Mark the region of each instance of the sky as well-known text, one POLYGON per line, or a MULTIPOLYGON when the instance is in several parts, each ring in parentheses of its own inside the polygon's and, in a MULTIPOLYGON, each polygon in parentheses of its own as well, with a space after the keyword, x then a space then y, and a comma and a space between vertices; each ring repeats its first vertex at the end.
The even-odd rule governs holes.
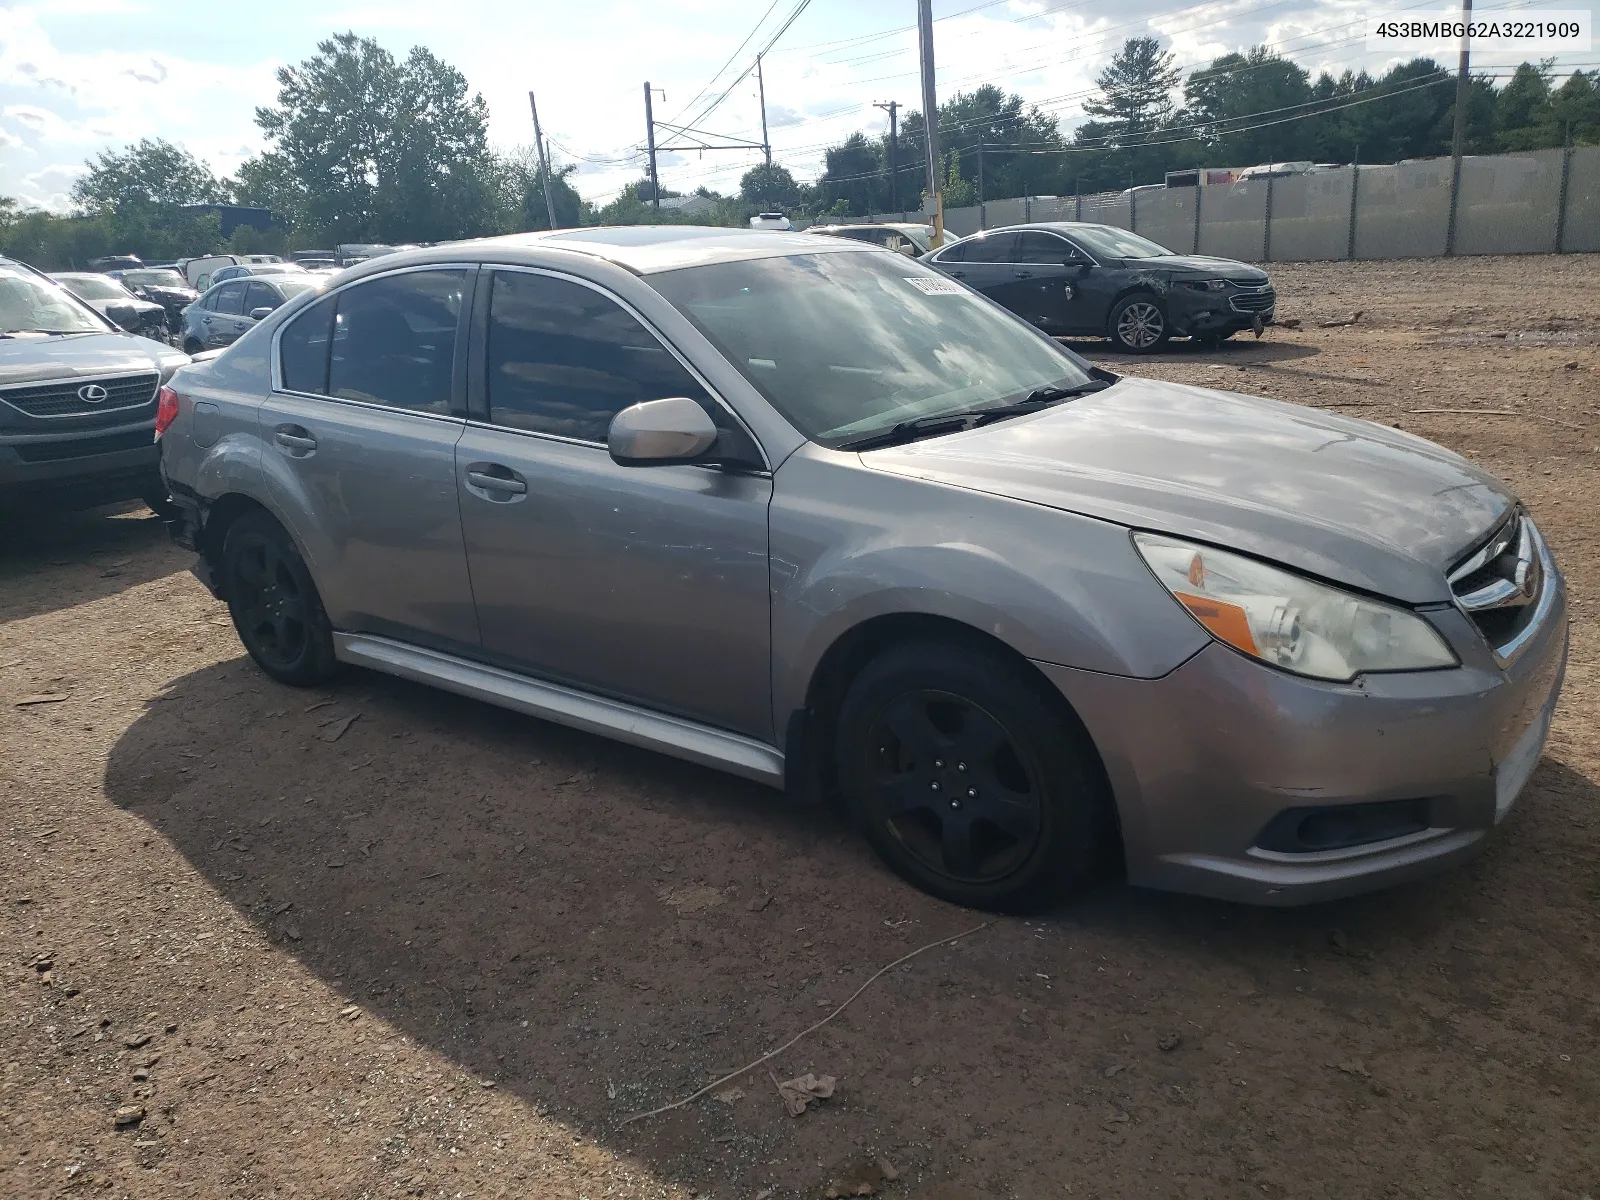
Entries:
MULTIPOLYGON (((735 140, 762 140, 756 76, 734 82, 797 7, 803 10, 762 60, 773 159, 806 181, 822 172, 822 149, 859 128, 875 136, 888 126, 878 101, 920 109, 914 0, 594 0, 513 4, 468 0, 262 0, 224 4, 173 0, 0 0, 0 193, 29 205, 64 211, 71 186, 94 154, 158 135, 186 147, 223 176, 266 147, 253 119, 255 107, 274 103, 276 69, 313 55, 318 41, 346 29, 377 40, 398 56, 420 43, 460 70, 489 106, 491 142, 506 150, 533 143, 527 91, 533 89, 555 162, 578 164, 576 183, 583 196, 602 203, 644 172, 644 81, 657 88, 656 119, 679 123, 727 91, 702 127, 735 140)), ((991 82, 1060 117, 1064 130, 1082 120, 1081 102, 1112 54, 1128 36, 1157 35, 1185 69, 1263 42, 1312 71, 1386 68, 1391 61, 1366 49, 1363 20, 1378 9, 1371 0, 1225 0, 1188 7, 1155 0, 933 0, 939 97, 991 82)), ((702 186, 733 192, 759 150, 661 154, 662 186, 684 192, 702 186)), ((1385 0, 1384 8, 1416 15, 1438 10, 1439 0, 1385 0)), ((1598 48, 1558 58, 1557 75, 1600 60, 1598 48)), ((1507 72, 1521 55, 1476 55, 1474 65, 1507 72)), ((1476 13, 1532 7, 1517 0, 1481 0, 1476 13)))

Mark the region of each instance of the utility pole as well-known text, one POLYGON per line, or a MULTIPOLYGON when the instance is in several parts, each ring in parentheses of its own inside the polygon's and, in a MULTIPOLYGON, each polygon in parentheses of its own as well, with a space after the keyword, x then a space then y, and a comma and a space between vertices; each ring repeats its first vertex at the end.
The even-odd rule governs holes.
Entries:
POLYGON ((762 146, 764 153, 766 166, 770 168, 771 164, 771 151, 768 133, 764 91, 764 80, 762 66, 762 56, 758 55, 756 61, 761 113, 763 139, 762 146))
POLYGON ((1470 44, 1471 0, 1462 0, 1463 33, 1460 48, 1452 144, 1452 177, 1446 248, 1446 255, 1453 255, 1455 250, 1457 216, 1470 81, 1469 74, 1470 44))
POLYGON ((543 180, 542 185, 545 197, 550 229, 554 230, 558 227, 553 196, 553 183, 538 117, 534 92, 530 91, 529 96, 537 148, 543 180))
POLYGON ((644 84, 644 97, 647 121, 647 141, 649 157, 649 174, 652 190, 653 207, 659 212, 659 186, 657 170, 652 103, 652 88, 647 80, 644 84))
POLYGON ((941 165, 938 137, 938 109, 936 92, 931 0, 918 0, 918 20, 921 68, 922 102, 927 146, 926 165, 928 188, 934 207, 934 232, 930 243, 934 249, 941 247, 944 239, 943 224, 941 165))
POLYGON ((889 157, 889 180, 890 212, 901 212, 898 202, 897 185, 897 154, 898 146, 897 121, 898 101, 892 101, 884 103, 875 102, 873 106, 888 111, 890 123, 888 151, 889 157))

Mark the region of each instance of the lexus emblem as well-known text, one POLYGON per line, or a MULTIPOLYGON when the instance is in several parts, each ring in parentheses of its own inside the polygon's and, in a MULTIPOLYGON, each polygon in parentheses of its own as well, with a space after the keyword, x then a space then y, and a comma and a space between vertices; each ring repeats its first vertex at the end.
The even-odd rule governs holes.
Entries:
POLYGON ((101 385, 92 383, 81 386, 77 391, 78 397, 87 404, 100 404, 108 398, 108 391, 101 385))

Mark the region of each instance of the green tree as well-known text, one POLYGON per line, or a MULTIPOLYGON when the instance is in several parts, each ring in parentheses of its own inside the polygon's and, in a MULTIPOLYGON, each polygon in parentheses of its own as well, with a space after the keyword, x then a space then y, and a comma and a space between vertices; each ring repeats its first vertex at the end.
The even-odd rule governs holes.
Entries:
POLYGON ((86 163, 90 170, 72 186, 71 197, 80 210, 90 214, 121 211, 137 206, 211 203, 226 199, 226 190, 207 165, 182 148, 157 137, 126 146, 121 152, 105 151, 86 163))
POLYGON ((1154 37, 1129 38, 1096 80, 1100 95, 1084 103, 1085 114, 1101 119, 1101 129, 1113 145, 1125 145, 1148 136, 1169 123, 1173 110, 1172 94, 1180 82, 1181 73, 1174 65, 1174 54, 1161 50, 1159 39, 1154 37))
POLYGON ((1546 60, 1537 65, 1525 62, 1519 65, 1495 99, 1493 118, 1495 140, 1499 148, 1506 150, 1523 150, 1558 144, 1550 85, 1553 60, 1546 60))
POLYGON ((842 211, 847 214, 868 215, 888 208, 888 193, 884 144, 868 142, 865 134, 859 131, 850 135, 844 142, 825 151, 825 169, 817 184, 819 202, 823 208, 832 208, 843 202, 847 207, 842 211))
POLYGON ((268 151, 245 160, 228 183, 236 203, 247 206, 267 208, 277 218, 295 227, 304 221, 306 192, 294 175, 287 158, 280 153, 268 151))
POLYGON ((1552 126, 1562 141, 1557 144, 1565 144, 1569 134, 1574 143, 1590 145, 1600 143, 1600 70, 1587 73, 1580 70, 1575 72, 1552 94, 1551 107, 1552 126))
POLYGON ((320 43, 315 55, 296 66, 279 69, 277 107, 257 109, 256 120, 282 161, 280 177, 292 181, 305 233, 332 242, 372 240, 435 241, 490 232, 497 224, 495 163, 487 142, 487 109, 480 95, 469 95, 463 75, 419 46, 401 63, 375 41, 346 33, 320 43))
POLYGON ((790 211, 798 208, 801 198, 800 189, 790 172, 780 165, 763 163, 747 171, 740 179, 740 195, 743 200, 757 211, 790 211))
MULTIPOLYGON (((499 157, 498 164, 505 232, 548 229, 550 225, 543 178, 536 149, 529 147, 519 147, 510 153, 499 157)), ((558 226, 565 228, 581 225, 584 215, 584 203, 568 179, 578 168, 573 164, 551 168, 551 190, 558 226)))
POLYGON ((1309 76, 1304 69, 1259 45, 1244 54, 1232 53, 1213 60, 1209 67, 1191 73, 1184 87, 1188 121, 1198 126, 1195 132, 1209 161, 1242 165, 1304 158, 1304 133, 1296 121, 1262 126, 1259 114, 1273 113, 1280 117, 1306 111, 1297 107, 1313 100, 1309 76))

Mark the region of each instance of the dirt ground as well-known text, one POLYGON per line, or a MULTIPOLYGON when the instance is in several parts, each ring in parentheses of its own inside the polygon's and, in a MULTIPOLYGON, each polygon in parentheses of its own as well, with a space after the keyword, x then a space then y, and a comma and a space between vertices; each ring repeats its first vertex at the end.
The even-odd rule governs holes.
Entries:
POLYGON ((1406 427, 1482 461, 1527 498, 1569 576, 1573 593, 1572 666, 1546 757, 1493 847, 1470 867, 1372 898, 1270 912, 1108 886, 1039 921, 998 920, 887 973, 832 1022, 710 1098, 626 1127, 622 1118, 683 1096, 779 1045, 838 1006, 884 963, 981 922, 897 882, 836 818, 725 776, 373 674, 312 694, 273 685, 245 659, 226 617, 142 508, 46 521, 5 520, 0 546, 0 1196, 267 1197, 812 1198, 865 1185, 901 1197, 1571 1197, 1600 1195, 1600 738, 1600 258, 1275 266, 1281 315, 1304 323, 1210 352, 1182 349, 1133 362, 1081 347, 1117 369, 1279 397, 1406 427), (834 1096, 789 1117, 774 1084, 809 1071, 837 1077, 834 1096), (1362 310, 1355 326, 1318 328, 1362 310))

